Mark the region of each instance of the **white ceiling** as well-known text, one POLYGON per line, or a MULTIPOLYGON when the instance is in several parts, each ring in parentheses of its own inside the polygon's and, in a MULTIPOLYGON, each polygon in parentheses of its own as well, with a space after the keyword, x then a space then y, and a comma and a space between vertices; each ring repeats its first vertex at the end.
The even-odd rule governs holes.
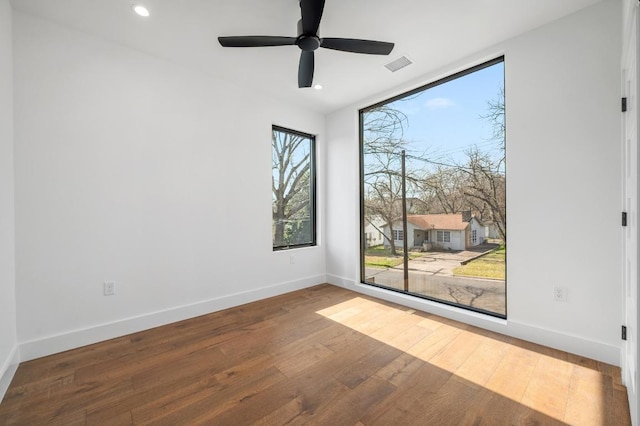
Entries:
POLYGON ((46 18, 67 26, 112 40, 209 74, 214 78, 224 78, 268 95, 321 112, 326 113, 412 80, 464 57, 588 6, 602 0, 326 0, 324 13, 320 28, 320 36, 358 38, 395 42, 395 48, 389 56, 365 55, 319 49, 316 53, 314 82, 324 85, 323 91, 297 88, 297 71, 300 52, 296 46, 253 48, 222 48, 216 40, 219 35, 267 35, 296 36, 296 25, 300 15, 298 0, 11 0, 15 9, 46 18), (383 65, 403 55, 409 56, 414 64, 395 73, 388 71, 383 65), (131 7, 135 3, 144 5, 152 12, 149 18, 141 18, 133 13, 131 7))

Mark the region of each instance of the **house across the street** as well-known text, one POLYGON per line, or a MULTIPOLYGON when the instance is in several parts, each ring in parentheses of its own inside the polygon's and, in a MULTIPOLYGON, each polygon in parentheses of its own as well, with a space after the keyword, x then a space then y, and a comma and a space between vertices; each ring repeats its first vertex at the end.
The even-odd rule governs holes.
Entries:
MULTIPOLYGON (((487 239, 484 225, 473 215, 466 213, 456 213, 452 214, 441 214, 407 215, 408 248, 437 249, 461 250, 481 244, 487 239)), ((393 223, 393 228, 390 233, 388 226, 384 226, 384 234, 394 238, 396 247, 402 247, 404 238, 401 221, 393 223)), ((389 247, 389 241, 385 239, 384 245, 389 247)))
POLYGON ((375 216, 367 220, 364 231, 365 243, 367 248, 377 246, 384 243, 385 239, 383 235, 384 221, 382 218, 375 216))

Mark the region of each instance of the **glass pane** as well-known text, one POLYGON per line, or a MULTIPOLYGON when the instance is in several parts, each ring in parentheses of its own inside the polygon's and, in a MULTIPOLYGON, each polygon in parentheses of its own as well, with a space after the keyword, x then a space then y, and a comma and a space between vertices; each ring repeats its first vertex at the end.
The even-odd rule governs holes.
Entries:
POLYGON ((506 313, 506 202, 504 68, 502 60, 496 61, 362 111, 361 116, 362 135, 363 235, 363 282, 407 292, 415 295, 504 317, 506 313), (403 222, 401 182, 404 177, 406 186, 405 203, 407 220, 403 222), (408 250, 408 261, 404 266, 402 248, 406 242, 408 250), (402 151, 405 156, 405 174, 401 172, 402 151), (408 271, 408 286, 403 281, 405 267, 408 271))
POLYGON ((363 228, 365 233, 364 244, 364 281, 387 287, 403 290, 405 285, 403 256, 404 250, 404 231, 402 223, 402 152, 406 145, 401 138, 402 130, 407 124, 405 115, 396 109, 383 105, 362 114, 363 154, 363 228))
POLYGON ((312 136, 274 127, 272 131, 272 226, 273 246, 274 250, 300 246, 315 245, 314 196, 314 174, 313 160, 314 140, 312 136))

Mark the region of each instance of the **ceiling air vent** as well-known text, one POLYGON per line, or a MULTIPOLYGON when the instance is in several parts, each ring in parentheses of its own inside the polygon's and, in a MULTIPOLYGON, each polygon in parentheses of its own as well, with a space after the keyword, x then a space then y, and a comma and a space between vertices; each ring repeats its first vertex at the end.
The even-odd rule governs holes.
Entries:
POLYGON ((385 67, 391 71, 391 72, 395 72, 413 63, 412 61, 405 56, 401 56, 401 57, 385 65, 385 67))

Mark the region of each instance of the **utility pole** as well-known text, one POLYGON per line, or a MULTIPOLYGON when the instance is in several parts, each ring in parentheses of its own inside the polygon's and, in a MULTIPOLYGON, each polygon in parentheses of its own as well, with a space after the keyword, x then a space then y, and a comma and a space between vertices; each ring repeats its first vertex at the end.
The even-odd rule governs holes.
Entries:
POLYGON ((409 277, 408 262, 409 258, 408 247, 407 223, 406 192, 406 168, 405 170, 406 155, 405 150, 402 150, 401 155, 401 172, 402 182, 401 186, 402 194, 402 211, 403 233, 403 247, 404 281, 404 291, 409 291, 409 277))

